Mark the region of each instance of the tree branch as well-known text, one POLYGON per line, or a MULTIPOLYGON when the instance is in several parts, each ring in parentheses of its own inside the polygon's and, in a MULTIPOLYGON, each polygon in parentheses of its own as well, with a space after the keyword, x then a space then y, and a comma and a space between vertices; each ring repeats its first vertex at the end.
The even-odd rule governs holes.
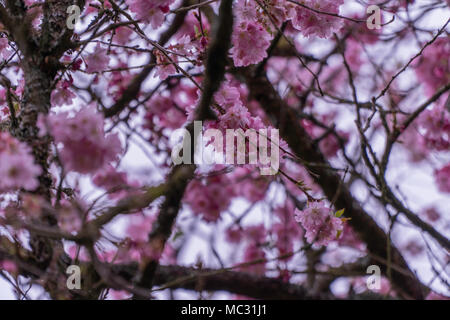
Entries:
MULTIPOLYGON (((336 197, 335 206, 339 208, 345 208, 350 224, 366 244, 370 252, 380 257, 388 257, 387 247, 388 241, 385 233, 353 197, 350 191, 345 185, 341 185, 340 192, 336 194, 341 178, 333 171, 326 168, 330 166, 326 159, 300 124, 295 114, 280 97, 265 75, 255 77, 249 68, 239 70, 239 75, 243 77, 249 88, 250 96, 258 101, 274 124, 279 126, 281 135, 287 142, 297 156, 309 163, 323 163, 325 166, 306 166, 311 173, 312 178, 320 185, 327 198, 331 201, 336 197)), ((423 299, 423 287, 409 267, 397 248, 391 245, 392 261, 407 273, 407 275, 394 269, 392 276, 393 283, 398 290, 407 296, 417 299, 423 299)), ((385 263, 383 272, 388 268, 385 263)))

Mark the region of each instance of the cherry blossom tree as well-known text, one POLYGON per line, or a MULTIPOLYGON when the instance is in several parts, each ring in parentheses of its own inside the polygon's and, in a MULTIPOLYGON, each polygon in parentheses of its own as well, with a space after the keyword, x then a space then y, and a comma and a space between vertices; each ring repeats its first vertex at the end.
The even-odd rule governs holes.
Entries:
POLYGON ((0 277, 0 292, 13 292, 17 299, 160 299, 186 297, 195 298, 318 299, 443 299, 449 295, 450 205, 450 1, 435 0, 393 0, 389 1, 325 0, 1 0, 0 5, 0 277), (224 152, 227 132, 267 132, 254 143, 244 137, 244 146, 226 149, 245 163, 216 161, 207 164, 194 161, 199 149, 207 153, 224 152), (263 152, 278 155, 275 174, 264 174, 263 152), (80 286, 71 286, 73 266, 79 272, 80 286), (370 270, 380 270, 380 277, 372 286, 370 270), (181 141, 189 148, 175 149, 181 141), (175 164, 174 154, 185 160, 175 164))

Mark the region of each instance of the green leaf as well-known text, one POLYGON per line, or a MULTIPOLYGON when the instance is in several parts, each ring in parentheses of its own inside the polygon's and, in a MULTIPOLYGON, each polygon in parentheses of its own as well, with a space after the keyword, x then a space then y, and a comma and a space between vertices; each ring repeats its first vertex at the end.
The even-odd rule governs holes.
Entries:
POLYGON ((344 208, 340 210, 335 213, 335 217, 339 218, 344 214, 345 210, 345 208, 344 208))
POLYGON ((178 239, 179 238, 185 234, 180 230, 176 232, 173 236, 172 241, 174 241, 178 239))
POLYGON ((16 102, 13 102, 13 107, 16 113, 18 113, 20 110, 20 104, 16 102))
POLYGON ((195 24, 194 26, 194 30, 196 38, 197 37, 201 36, 200 32, 197 26, 195 24))

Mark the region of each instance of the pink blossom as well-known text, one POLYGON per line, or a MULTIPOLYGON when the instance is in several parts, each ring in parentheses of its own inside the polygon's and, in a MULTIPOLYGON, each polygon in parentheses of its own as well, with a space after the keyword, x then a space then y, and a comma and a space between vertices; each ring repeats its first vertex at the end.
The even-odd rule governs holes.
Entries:
POLYGON ((342 232, 343 228, 342 220, 334 216, 331 209, 325 206, 323 202, 313 202, 308 204, 307 208, 301 211, 297 209, 295 211, 295 218, 303 227, 306 231, 305 235, 309 243, 314 243, 318 245, 328 245, 329 242, 337 239, 338 232, 342 232))
POLYGON ((73 103, 73 99, 77 96, 70 90, 71 83, 70 81, 64 80, 57 83, 56 88, 52 91, 51 98, 51 104, 54 106, 70 105, 73 103))
POLYGON ((450 297, 434 292, 435 291, 430 291, 430 293, 426 296, 425 300, 450 300, 450 297))
POLYGON ((148 234, 150 231, 153 223, 155 219, 154 216, 146 216, 141 214, 139 215, 134 215, 131 220, 130 220, 126 230, 126 234, 133 240, 139 242, 146 242, 148 238, 148 234))
MULTIPOLYGON (((2 107, 0 107, 0 120, 2 120, 2 122, 6 118, 10 116, 10 111, 8 107, 6 106, 2 107)), ((0 94, 1 96, 1 91, 0 94)))
POLYGON ((129 27, 123 26, 116 29, 115 30, 115 35, 114 39, 118 44, 123 45, 127 45, 133 32, 129 27))
POLYGON ((45 203, 45 200, 39 196, 29 194, 25 194, 23 197, 23 209, 25 212, 27 216, 36 218, 40 216, 42 211, 42 209, 45 203))
MULTIPOLYGON (((363 23, 355 23, 349 20, 345 20, 344 23, 346 29, 353 31, 349 34, 349 38, 352 42, 354 41, 371 45, 376 43, 379 39, 380 34, 382 31, 382 29, 373 29, 371 30, 367 28, 367 24, 363 23)), ((350 16, 351 18, 359 20, 364 20, 367 18, 360 14, 355 14, 350 16)), ((383 23, 383 15, 381 15, 381 23, 383 23)))
POLYGON ((265 197, 271 181, 265 177, 260 176, 258 172, 248 167, 237 167, 233 173, 232 178, 238 185, 241 192, 240 193, 244 198, 253 203, 263 200, 265 197))
POLYGON ((438 187, 438 189, 442 192, 450 193, 450 163, 449 163, 440 169, 435 171, 435 175, 436 183, 438 187))
POLYGON ((325 14, 316 12, 308 8, 312 8, 317 11, 329 13, 338 14, 340 5, 345 1, 341 0, 307 0, 302 2, 307 8, 301 6, 297 5, 290 11, 289 15, 292 20, 293 27, 300 31, 306 37, 316 36, 322 38, 328 38, 335 32, 339 31, 343 24, 342 19, 325 14))
POLYGON ((220 89, 215 95, 214 97, 217 103, 222 107, 226 109, 227 109, 237 104, 241 104, 240 95, 238 88, 237 88, 232 85, 228 81, 223 83, 220 89))
POLYGON ((117 134, 113 134, 105 135, 103 126, 104 122, 103 116, 99 114, 92 106, 83 108, 72 117, 66 112, 55 114, 50 114, 45 121, 41 117, 40 127, 44 134, 47 128, 51 131, 56 143, 61 143, 63 146, 60 152, 60 156, 67 169, 83 173, 93 173, 100 169, 115 159, 122 149, 120 141, 117 134))
POLYGON ((246 238, 250 241, 258 244, 262 244, 264 241, 266 237, 266 230, 264 226, 264 224, 259 224, 255 225, 249 226, 245 228, 245 232, 244 234, 246 238))
MULTIPOLYGON (((280 256, 281 255, 293 252, 294 246, 294 242, 301 239, 302 231, 298 224, 296 222, 294 218, 294 212, 295 208, 292 201, 287 201, 284 205, 279 207, 275 209, 275 213, 280 221, 275 223, 272 228, 275 233, 277 237, 276 245, 279 251, 280 256)), ((286 258, 286 260, 291 260, 292 256, 286 258)))
POLYGON ((245 128, 249 125, 250 121, 251 114, 249 112, 247 108, 240 103, 237 103, 231 107, 227 109, 225 114, 219 116, 219 122, 221 127, 228 129, 232 129, 245 128))
POLYGON ((161 248, 157 248, 148 243, 148 235, 150 232, 155 219, 155 215, 148 216, 141 213, 139 215, 135 215, 128 221, 128 225, 126 229, 126 235, 128 236, 122 243, 117 252, 116 261, 121 262, 138 261, 142 259, 158 259, 163 258, 165 262, 173 261, 174 257, 174 253, 171 247, 167 246, 163 252, 161 252, 161 248))
POLYGON ((426 92, 430 96, 440 87, 450 82, 450 38, 446 37, 440 37, 432 44, 425 49, 418 63, 416 71, 419 80, 425 84, 426 92))
POLYGON ((242 240, 244 232, 240 227, 236 226, 232 226, 226 230, 226 239, 228 242, 237 244, 238 243, 242 240))
POLYGON ((432 109, 426 110, 421 114, 417 121, 419 128, 424 129, 423 139, 424 137, 427 147, 435 149, 440 151, 450 149, 450 114, 444 107, 444 103, 440 104, 435 104, 432 109))
POLYGON ((146 128, 152 128, 153 124, 158 124, 158 127, 165 128, 175 129, 179 128, 183 125, 186 120, 186 114, 180 106, 174 104, 174 102, 171 98, 164 96, 159 95, 155 95, 147 104, 147 112, 144 119, 148 122, 143 126, 146 128))
POLYGON ((287 20, 287 14, 288 10, 291 6, 291 4, 284 0, 275 0, 265 1, 265 6, 264 10, 258 5, 256 1, 252 0, 241 0, 237 1, 234 7, 235 16, 238 23, 256 21, 258 21, 267 28, 273 28, 272 24, 275 23, 276 27, 279 28, 283 22, 287 20))
POLYGON ((42 170, 39 166, 35 164, 29 148, 25 143, 20 142, 14 138, 8 133, 4 133, 0 132, 0 191, 11 191, 22 188, 29 190, 33 190, 37 188, 39 184, 37 178, 41 174, 42 170))
POLYGON ((10 59, 8 58, 12 55, 11 54, 9 47, 9 42, 7 38, 0 38, 0 57, 5 60, 10 59))
POLYGON ((416 162, 422 161, 422 160, 426 159, 430 152, 428 147, 427 142, 423 135, 419 133, 417 129, 411 126, 404 131, 400 137, 401 142, 403 147, 410 153, 410 157, 411 161, 416 162))
POLYGON ((90 259, 89 253, 88 253, 86 248, 82 246, 76 245, 69 245, 67 251, 68 255, 73 259, 77 258, 82 261, 89 261, 90 259))
POLYGON ((271 36, 264 28, 264 27, 257 23, 249 21, 240 23, 234 30, 232 37, 232 41, 233 47, 231 52, 235 66, 240 67, 258 63, 267 57, 267 50, 270 45, 271 36))
POLYGON ((160 262, 164 264, 168 264, 172 265, 176 264, 177 260, 177 252, 175 248, 169 243, 167 243, 161 256, 160 261, 160 262))
POLYGON ((424 250, 424 247, 415 239, 408 241, 408 243, 404 246, 404 250, 406 250, 409 254, 413 256, 417 256, 421 254, 424 250))
POLYGON ((107 165, 100 171, 94 176, 93 181, 97 186, 102 187, 108 190, 122 186, 122 187, 127 185, 127 177, 125 172, 120 172, 116 170, 113 166, 107 165))
POLYGON ((151 26, 155 29, 161 26, 164 22, 165 16, 169 10, 169 5, 175 1, 173 0, 127 0, 131 11, 135 14, 137 19, 151 24, 151 26))
MULTIPOLYGON (((327 136, 320 141, 319 145, 321 150, 325 156, 330 158, 336 156, 338 152, 341 148, 341 144, 336 136, 332 134, 328 134, 327 136)), ((349 140, 349 134, 345 132, 338 130, 338 135, 342 140, 344 144, 349 140)))
POLYGON ((93 73, 100 72, 106 69, 109 63, 109 58, 107 54, 107 49, 103 48, 102 48, 100 44, 98 44, 95 49, 94 52, 87 56, 85 60, 87 65, 86 73, 93 73))
POLYGON ((201 26, 197 15, 193 11, 189 11, 185 18, 184 23, 180 28, 177 33, 176 38, 179 39, 186 35, 188 35, 192 40, 200 36, 200 30, 203 29, 206 34, 210 34, 210 25, 208 20, 206 16, 202 14, 201 21, 201 26))
POLYGON ((109 164, 97 172, 93 178, 93 183, 97 186, 103 188, 108 191, 108 197, 112 199, 117 199, 129 196, 130 192, 134 192, 135 189, 131 188, 132 184, 128 182, 127 176, 126 172, 122 172, 113 167, 113 166, 109 164))
MULTIPOLYGON (((264 199, 269 188, 270 182, 267 178, 261 176, 256 178, 248 178, 244 180, 241 184, 242 196, 248 200, 253 203, 260 201, 264 199)), ((254 175, 259 174, 258 172, 254 175)))
POLYGON ((110 289, 109 292, 111 300, 124 300, 129 299, 132 295, 126 291, 120 291, 112 289, 110 289))
POLYGON ((265 272, 266 264, 265 260, 266 256, 265 252, 261 248, 254 244, 250 244, 245 250, 244 255, 244 262, 248 262, 249 264, 242 267, 241 269, 247 272, 250 272, 256 274, 264 274, 265 272))
POLYGON ((18 268, 15 262, 14 262, 10 260, 2 260, 4 261, 0 261, 0 270, 4 270, 11 274, 15 274, 18 272, 18 268))
POLYGON ((154 53, 156 57, 156 61, 158 66, 156 67, 156 71, 154 77, 159 77, 161 81, 166 79, 171 75, 176 74, 176 69, 174 65, 174 63, 178 61, 177 60, 176 56, 172 55, 170 55, 170 59, 165 55, 158 50, 154 50, 154 53))
POLYGON ((354 248, 358 250, 363 250, 365 249, 365 245, 358 236, 353 229, 349 224, 345 223, 342 230, 342 234, 338 239, 338 244, 341 246, 348 246, 354 248))
POLYGON ((346 47, 345 54, 346 60, 350 67, 352 71, 357 72, 358 72, 364 61, 363 60, 361 56, 363 52, 361 45, 356 41, 350 40, 349 40, 346 47))
POLYGON ((255 1, 251 1, 241 0, 242 1, 237 1, 235 5, 234 10, 235 15, 238 22, 253 21, 259 20, 258 19, 258 15, 259 17, 257 4, 255 1))
POLYGON ((84 213, 84 209, 82 203, 72 203, 66 200, 62 200, 58 209, 58 224, 62 230, 70 233, 72 232, 76 232, 80 230, 83 222, 82 220, 84 213))
POLYGON ((432 207, 428 208, 424 211, 425 218, 431 222, 435 222, 439 220, 441 218, 441 214, 438 212, 436 208, 432 207))
POLYGON ((191 208, 194 213, 201 216, 206 222, 216 222, 220 217, 220 213, 227 209, 235 192, 228 178, 222 175, 209 177, 203 181, 199 181, 195 180, 190 183, 184 198, 184 200, 191 208))

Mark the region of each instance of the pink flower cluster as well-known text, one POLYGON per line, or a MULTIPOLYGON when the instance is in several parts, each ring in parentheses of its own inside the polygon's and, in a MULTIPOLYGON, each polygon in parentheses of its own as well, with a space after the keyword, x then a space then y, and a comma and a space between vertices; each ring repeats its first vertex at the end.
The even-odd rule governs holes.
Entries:
POLYGON ((170 243, 167 243, 162 253, 159 248, 156 248, 151 246, 148 241, 148 235, 152 229, 152 227, 156 217, 155 215, 147 215, 141 212, 130 219, 126 228, 126 238, 116 252, 110 252, 110 254, 114 259, 115 262, 120 262, 139 261, 143 259, 160 259, 160 262, 170 264, 176 264, 176 252, 170 243))
MULTIPOLYGON (((186 34, 178 39, 177 43, 171 45, 167 47, 167 51, 172 53, 164 53, 157 49, 153 51, 156 58, 157 68, 154 77, 158 77, 162 80, 166 79, 177 72, 177 68, 175 64, 179 62, 179 57, 189 57, 190 60, 194 61, 198 60, 199 55, 206 49, 206 44, 203 40, 197 41, 186 34)), ((202 38, 201 36, 198 37, 202 38)))
POLYGON ((147 104, 147 112, 145 116, 146 123, 143 127, 151 129, 155 123, 160 128, 164 128, 175 129, 179 128, 183 125, 186 120, 186 115, 183 109, 179 106, 175 104, 173 99, 174 98, 160 95, 155 95, 147 104))
POLYGON ((240 191, 240 195, 249 201, 255 203, 264 199, 271 181, 266 177, 260 175, 258 171, 252 170, 255 168, 245 167, 236 167, 232 175, 232 179, 236 186, 240 191))
MULTIPOLYGON (((268 168, 269 164, 262 161, 260 155, 256 162, 251 165, 249 159, 251 155, 253 159, 258 158, 258 153, 265 152, 269 156, 273 154, 271 140, 273 127, 265 125, 261 118, 257 115, 252 115, 241 99, 241 94, 246 94, 243 88, 235 86, 232 78, 222 84, 221 88, 214 96, 216 103, 220 106, 221 110, 217 111, 218 121, 211 121, 207 123, 207 129, 217 129, 222 132, 223 137, 225 137, 227 129, 241 129, 245 131, 249 129, 253 129, 258 141, 258 146, 253 145, 250 149, 250 143, 246 140, 245 149, 238 148, 236 143, 234 153, 236 160, 242 157, 242 152, 245 159, 246 167, 255 168, 255 165, 261 169, 268 168), (261 143, 261 135, 258 133, 260 129, 266 130, 266 149, 261 143)), ((284 140, 280 139, 278 147, 287 148, 287 144, 284 140)), ((214 144, 215 141, 211 137, 211 141, 207 144, 213 143, 216 152, 220 144, 214 144)), ((223 152, 226 152, 226 142, 222 141, 223 152)), ((280 163, 284 162, 284 158, 280 158, 280 163)), ((274 146, 278 146, 275 141, 274 146)))
POLYGON ((51 114, 45 119, 41 117, 39 120, 39 125, 43 135, 48 129, 53 136, 56 144, 62 144, 63 146, 60 151, 60 157, 67 170, 72 170, 81 173, 93 173, 102 168, 115 159, 122 149, 120 141, 117 134, 111 134, 106 136, 104 130, 104 118, 99 112, 98 114, 93 106, 83 108, 73 116, 69 116, 69 112, 63 112, 56 114, 51 114))
POLYGON ((258 63, 267 57, 267 50, 270 45, 270 41, 272 37, 262 25, 252 21, 245 21, 238 24, 235 28, 232 37, 232 41, 233 47, 231 52, 235 66, 242 67, 258 63))
POLYGON ((342 234, 339 238, 337 243, 341 246, 346 246, 357 249, 358 250, 365 250, 365 245, 354 231, 349 224, 345 223, 343 229, 342 234))
POLYGON ((72 85, 72 78, 69 82, 68 80, 63 80, 59 81, 55 88, 52 92, 51 97, 51 102, 52 106, 57 106, 70 105, 73 103, 73 99, 77 96, 70 90, 70 86, 72 85))
MULTIPOLYGON (((338 139, 335 135, 330 133, 324 137, 323 134, 327 131, 323 128, 315 125, 308 120, 304 120, 303 125, 308 133, 314 138, 321 138, 319 145, 321 150, 325 156, 330 158, 336 156, 341 147, 340 143, 338 139)), ((336 122, 337 112, 331 112, 320 116, 320 119, 323 124, 331 126, 336 122)), ((336 132, 338 136, 342 141, 345 145, 348 141, 350 136, 347 132, 337 129, 336 132)))
POLYGON ((300 222, 306 232, 305 236, 308 242, 326 246, 332 241, 337 239, 338 235, 343 229, 343 223, 341 219, 334 216, 332 210, 325 206, 323 202, 313 202, 308 204, 307 208, 301 211, 297 209, 295 211, 295 217, 296 221, 300 222))
POLYGON ((130 188, 139 186, 133 181, 131 184, 128 180, 127 173, 125 172, 119 171, 114 167, 109 164, 97 172, 93 178, 93 182, 95 185, 108 191, 108 197, 112 199, 119 199, 130 195, 130 188))
POLYGON ((289 14, 293 27, 301 32, 305 37, 316 36, 322 38, 329 38, 333 33, 338 31, 343 26, 343 22, 341 18, 335 17, 325 13, 339 14, 339 7, 345 2, 342 0, 304 0, 306 1, 298 1, 302 3, 307 7, 303 7, 299 5, 295 5, 289 14))
POLYGON ((450 193, 450 163, 449 163, 440 169, 435 171, 435 177, 438 188, 441 192, 443 192, 450 193))
POLYGON ((233 186, 225 175, 217 175, 206 178, 205 181, 195 180, 190 183, 184 198, 185 203, 187 203, 195 214, 199 215, 207 222, 216 222, 220 217, 220 213, 228 208, 235 193, 233 186))
POLYGON ((242 270, 258 274, 264 274, 266 262, 257 261, 266 259, 266 254, 263 250, 267 235, 267 231, 264 224, 258 224, 256 225, 252 225, 244 228, 234 225, 227 229, 226 233, 227 239, 230 243, 238 244, 243 242, 245 243, 244 256, 243 258, 245 263, 246 261, 250 265, 243 266, 242 270))
POLYGON ((40 167, 34 163, 34 159, 30 152, 30 148, 24 143, 20 142, 8 133, 4 132, 0 132, 0 191, 11 191, 23 188, 28 190, 32 190, 38 187, 39 184, 37 178, 41 173, 42 171, 40 167))
POLYGON ((412 162, 419 162, 427 158, 430 152, 428 147, 427 142, 423 135, 414 127, 410 126, 402 133, 401 138, 401 143, 405 150, 409 153, 409 157, 412 162))
POLYGON ((107 50, 106 48, 102 48, 100 44, 98 44, 95 49, 94 52, 87 56, 85 60, 86 62, 87 67, 86 72, 89 73, 94 73, 104 71, 107 67, 109 63, 109 58, 107 54, 107 50))
POLYGON ((15 262, 14 262, 10 260, 0 260, 0 270, 3 270, 11 274, 16 274, 18 271, 18 267, 15 262))
POLYGON ((274 1, 266 2, 265 10, 261 10, 255 1, 247 1, 243 0, 237 2, 234 9, 235 11, 236 21, 232 38, 232 42, 233 46, 231 52, 235 67, 243 67, 261 62, 267 55, 267 50, 273 37, 271 33, 275 30, 271 22, 276 22, 277 26, 286 19, 285 14, 285 10, 282 5, 276 3, 280 1, 274 1), (268 18, 267 11, 271 15, 272 19, 268 18))
MULTIPOLYGON (((294 241, 301 239, 302 231, 298 224, 295 221, 293 213, 295 209, 293 201, 287 201, 284 205, 279 207, 275 209, 275 213, 279 220, 279 222, 275 223, 272 228, 275 233, 277 237, 276 245, 279 251, 279 255, 290 253, 294 251, 294 241)), ((287 258, 289 261, 292 257, 287 258)))
POLYGON ((77 232, 81 229, 83 221, 83 217, 85 210, 82 203, 77 203, 73 202, 73 203, 65 199, 61 199, 60 206, 58 209, 58 224, 61 229, 69 233, 73 232, 77 232))
POLYGON ((276 28, 280 27, 282 22, 290 20, 294 28, 298 30, 307 37, 313 36, 317 36, 321 38, 329 38, 333 33, 338 31, 343 25, 342 19, 331 15, 339 13, 339 7, 343 4, 343 0, 313 0, 299 1, 302 5, 289 3, 284 0, 273 0, 264 2, 264 9, 260 8, 255 1, 251 1, 241 0, 236 3, 235 8, 236 22, 232 38, 233 47, 231 52, 235 66, 242 67, 258 63, 267 57, 267 50, 276 28))
POLYGON ((11 56, 11 52, 9 48, 9 42, 7 38, 0 38, 0 58, 5 60, 10 58, 9 57, 11 56))
POLYGON ((163 23, 166 15, 169 11, 169 7, 175 0, 127 0, 130 10, 135 14, 137 19, 150 24, 154 29, 159 28, 163 23))
POLYGON ((416 72, 420 81, 422 81, 425 85, 427 94, 431 95, 440 87, 450 82, 450 38, 446 37, 439 38, 432 44, 425 49, 417 67, 416 72))
POLYGON ((100 171, 95 175, 93 181, 97 186, 102 187, 108 190, 118 187, 123 186, 128 184, 126 173, 117 171, 113 166, 107 165, 100 171))
POLYGON ((441 215, 438 210, 434 207, 427 207, 422 213, 427 220, 431 222, 435 222, 441 219, 441 215))
POLYGON ((238 129, 240 128, 244 130, 249 129, 259 130, 267 127, 259 116, 251 114, 243 102, 243 95, 244 93, 242 89, 234 85, 232 80, 223 83, 219 91, 214 96, 215 100, 225 112, 217 114, 219 121, 215 122, 211 122, 208 126, 213 128, 217 128, 223 131, 224 135, 226 129, 238 129))
POLYGON ((450 114, 444 107, 444 103, 441 104, 435 104, 433 108, 429 110, 425 110, 418 119, 417 121, 420 129, 424 131, 423 135, 426 145, 429 149, 434 149, 440 151, 450 150, 450 114))

